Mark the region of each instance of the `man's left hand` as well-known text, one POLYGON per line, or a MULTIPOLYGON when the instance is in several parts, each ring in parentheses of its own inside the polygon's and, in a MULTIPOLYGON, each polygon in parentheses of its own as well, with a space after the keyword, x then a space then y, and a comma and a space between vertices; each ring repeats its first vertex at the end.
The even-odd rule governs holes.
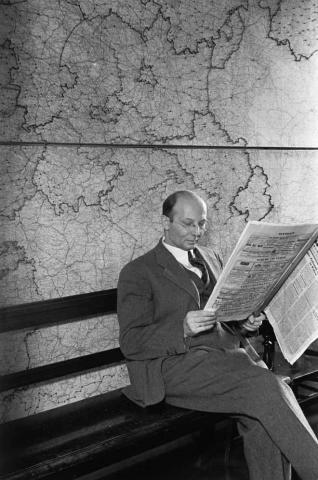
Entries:
POLYGON ((264 313, 262 313, 258 316, 256 318, 253 314, 249 316, 247 320, 246 320, 241 324, 241 328, 243 328, 249 332, 253 332, 257 330, 262 324, 263 320, 265 320, 266 317, 264 313))

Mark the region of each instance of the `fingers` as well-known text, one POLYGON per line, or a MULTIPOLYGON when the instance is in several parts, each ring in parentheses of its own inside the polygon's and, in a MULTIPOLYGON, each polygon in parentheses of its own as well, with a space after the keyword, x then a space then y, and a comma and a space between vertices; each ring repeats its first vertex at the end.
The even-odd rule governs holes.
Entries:
POLYGON ((189 315, 195 317, 205 317, 205 318, 209 317, 213 317, 217 314, 216 313, 214 309, 208 309, 204 310, 197 310, 188 312, 189 315))
POLYGON ((187 335, 192 336, 202 333, 211 329, 215 326, 215 322, 211 322, 210 324, 200 324, 202 325, 194 324, 188 324, 187 333, 187 335))
POLYGON ((192 336, 213 328, 216 322, 215 312, 211 310, 200 310, 196 311, 188 312, 185 318, 184 323, 184 331, 186 336, 192 336))
POLYGON ((253 314, 248 317, 248 319, 252 318, 257 321, 262 321, 266 319, 266 315, 262 312, 257 316, 254 316, 253 314))
POLYGON ((197 310, 199 311, 188 312, 187 317, 189 320, 195 323, 200 324, 207 324, 213 322, 215 322, 216 318, 215 312, 211 311, 207 311, 197 310))
POLYGON ((245 329, 252 332, 253 331, 257 330, 261 325, 263 321, 266 318, 265 315, 262 313, 256 317, 254 315, 250 315, 248 318, 242 325, 245 329))

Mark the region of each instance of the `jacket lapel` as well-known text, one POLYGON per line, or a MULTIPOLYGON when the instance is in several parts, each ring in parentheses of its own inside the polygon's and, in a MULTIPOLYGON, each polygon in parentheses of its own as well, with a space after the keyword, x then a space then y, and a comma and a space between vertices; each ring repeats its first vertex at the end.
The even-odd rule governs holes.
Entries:
POLYGON ((216 258, 213 257, 204 250, 204 248, 198 246, 197 248, 205 262, 209 272, 210 278, 214 277, 216 283, 217 280, 220 275, 221 271, 221 267, 219 263, 216 258))
POLYGON ((164 276, 175 284, 175 285, 184 290, 194 299, 199 307, 200 303, 200 298, 199 293, 194 283, 187 274, 184 269, 177 261, 174 257, 162 244, 162 240, 160 240, 155 250, 157 261, 160 266, 164 269, 163 272, 164 276))

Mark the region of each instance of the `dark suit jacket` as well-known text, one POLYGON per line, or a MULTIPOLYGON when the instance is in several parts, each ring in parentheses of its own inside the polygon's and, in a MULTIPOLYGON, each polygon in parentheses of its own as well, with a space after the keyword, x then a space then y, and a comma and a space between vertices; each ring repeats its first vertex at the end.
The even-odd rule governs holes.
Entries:
MULTIPOLYGON (((184 340, 183 321, 188 311, 200 309, 200 297, 197 287, 185 269, 163 245, 161 240, 156 247, 144 255, 127 264, 120 273, 118 285, 118 316, 120 328, 120 347, 126 359, 131 383, 124 391, 127 396, 138 404, 145 406, 160 402, 165 396, 164 382, 161 371, 162 362, 170 355, 187 355, 190 348, 200 345, 207 345, 219 347, 236 348, 239 343, 237 338, 224 330, 220 324, 207 333, 184 340)), ((217 279, 221 270, 221 262, 211 250, 201 247, 199 249, 208 266, 209 273, 217 279)))

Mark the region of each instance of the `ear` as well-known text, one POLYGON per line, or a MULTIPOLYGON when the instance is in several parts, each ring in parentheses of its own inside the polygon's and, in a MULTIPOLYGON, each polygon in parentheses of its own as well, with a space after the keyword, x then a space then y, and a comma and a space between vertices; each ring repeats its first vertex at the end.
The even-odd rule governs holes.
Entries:
POLYGON ((161 217, 161 223, 164 231, 168 231, 170 227, 170 220, 167 216, 163 215, 161 217))

